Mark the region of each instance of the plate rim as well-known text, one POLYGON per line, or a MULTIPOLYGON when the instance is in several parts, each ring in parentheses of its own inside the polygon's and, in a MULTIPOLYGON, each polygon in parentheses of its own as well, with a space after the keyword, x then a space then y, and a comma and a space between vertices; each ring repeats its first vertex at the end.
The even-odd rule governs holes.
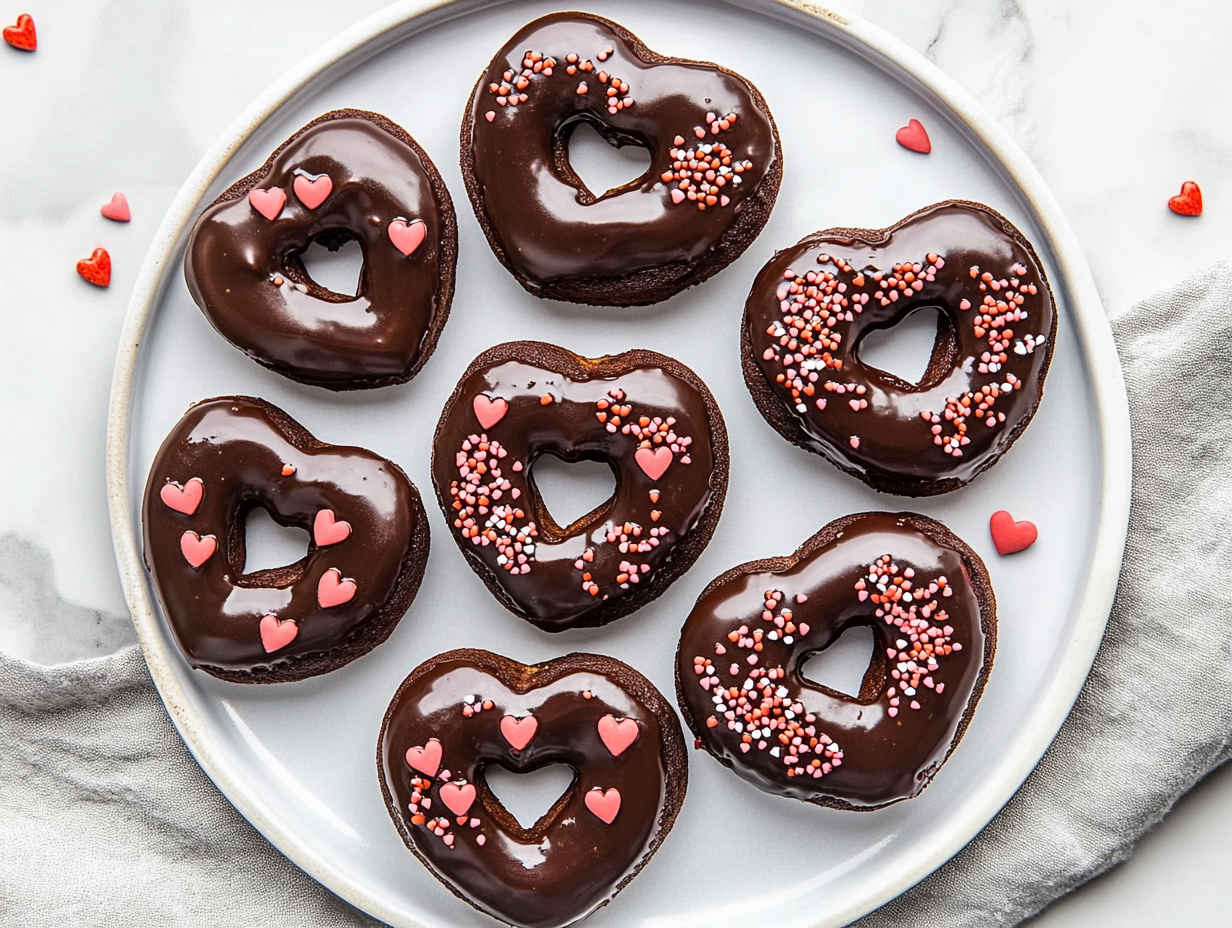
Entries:
MULTIPOLYGON (((931 851, 879 882, 876 889, 812 925, 816 928, 842 925, 892 900, 950 859, 973 839, 1011 798, 1046 753, 1082 689, 1101 642, 1118 583, 1129 517, 1132 469, 1128 398, 1109 320, 1081 246, 1042 176, 1008 132, 958 83, 901 40, 858 16, 801 0, 721 0, 727 4, 781 19, 805 17, 812 31, 867 60, 932 103, 938 112, 983 146, 989 159, 1023 198, 1021 203, 1047 238, 1077 336, 1087 360, 1097 420, 1103 483, 1086 587, 1079 598, 1073 631, 1045 697, 1023 724, 1012 750, 930 842, 931 851)), ((204 195, 242 144, 274 113, 322 74, 354 57, 377 53, 410 23, 435 13, 449 19, 505 4, 510 0, 402 0, 360 21, 314 51, 262 91, 218 137, 185 180, 160 223, 138 273, 124 319, 114 365, 106 429, 106 491, 117 566, 122 588, 152 680, 175 726, 194 758, 231 804, 287 858, 328 889, 377 918, 409 928, 424 928, 424 923, 393 908, 316 853, 249 791, 220 758, 210 728, 194 710, 160 650, 160 630, 142 561, 129 477, 133 401, 143 339, 165 286, 174 278, 172 263, 178 242, 204 195)))

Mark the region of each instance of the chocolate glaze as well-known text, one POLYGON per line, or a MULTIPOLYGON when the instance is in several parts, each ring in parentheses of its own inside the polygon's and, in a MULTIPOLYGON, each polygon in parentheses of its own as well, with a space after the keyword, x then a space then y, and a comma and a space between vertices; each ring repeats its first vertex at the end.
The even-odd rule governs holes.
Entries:
POLYGON ((978 556, 940 523, 913 513, 864 513, 831 522, 791 556, 743 564, 715 580, 703 592, 683 627, 677 659, 677 696, 686 720, 707 751, 742 777, 767 792, 845 809, 869 810, 915 796, 923 790, 961 738, 983 690, 995 649, 995 602, 986 571, 978 556), (871 627, 875 640, 871 662, 856 698, 810 682, 799 673, 808 657, 830 646, 847 628, 871 627), (914 602, 901 597, 894 608, 917 611, 918 626, 903 628, 876 613, 887 608, 869 574, 885 554, 892 559, 886 581, 906 577, 914 602), (761 676, 745 691, 745 680, 768 671, 782 672, 769 685, 769 695, 783 701, 769 712, 773 720, 800 726, 803 747, 790 754, 779 738, 780 728, 768 733, 749 714, 762 704, 761 676), (922 634, 925 627, 938 652, 933 666, 922 656, 909 656, 911 633, 922 634), (756 697, 750 706, 727 710, 729 686, 756 697), (826 764, 820 777, 810 775, 813 759, 826 764), (909 689, 915 661, 922 670, 912 693, 909 689), (747 751, 740 750, 745 734, 752 738, 747 751), (716 694, 724 697, 724 709, 715 704, 716 694), (931 586, 944 576, 945 586, 931 586))
POLYGON ((217 331, 259 363, 294 380, 338 390, 375 387, 409 380, 429 358, 449 311, 453 287, 457 232, 451 199, 431 160, 404 130, 378 114, 340 109, 315 119, 276 150, 266 164, 225 191, 196 221, 185 259, 185 278, 192 296, 217 331), (310 279, 300 257, 313 241, 335 250, 350 238, 362 247, 364 263, 355 297, 329 291, 310 279), (312 210, 302 202, 293 188, 298 174, 329 176, 333 191, 312 210), (390 239, 390 223, 424 221, 425 239, 408 257, 390 239), (283 191, 286 199, 279 215, 270 221, 247 198, 253 189, 283 191))
POLYGON ((1003 216, 980 204, 950 201, 925 208, 885 230, 832 229, 814 234, 774 256, 757 276, 747 301, 742 334, 745 379, 763 415, 782 435, 881 490, 914 497, 956 490, 994 463, 1025 429, 1038 405, 1055 340, 1054 301, 1042 268, 1030 244, 1003 216), (862 363, 859 355, 861 340, 870 331, 891 327, 922 307, 937 307, 940 320, 930 365, 916 385, 862 363), (826 281, 817 281, 820 293, 808 296, 824 320, 811 343, 801 331, 802 309, 785 274, 790 269, 798 279, 807 273, 830 274, 840 291, 824 306, 826 281), (976 412, 991 383, 999 386, 991 409, 999 421, 991 429, 976 412), (1005 319, 1009 300, 1018 295, 1027 318, 1005 319), (887 305, 890 278, 897 274, 907 289, 887 305), (992 323, 977 327, 985 297, 993 298, 992 323), (954 401, 980 394, 963 415, 954 401), (911 283, 893 267, 914 264, 911 283), (951 438, 968 442, 944 450, 951 438), (843 385, 844 393, 827 391, 827 385, 843 385), (965 433, 947 410, 959 414, 965 433), (837 312, 852 313, 851 320, 836 317, 837 312), (998 341, 1007 328, 1013 337, 998 341), (1003 387, 1016 380, 1012 392, 1003 387))
POLYGON ((429 535, 419 494, 398 466, 361 448, 328 445, 317 440, 277 407, 249 397, 222 397, 195 404, 166 438, 151 467, 143 507, 144 556, 171 628, 190 665, 236 682, 277 682, 325 672, 367 651, 386 638, 417 592, 428 553, 429 535), (277 524, 303 528, 312 536, 306 556, 290 566, 245 574, 245 518, 257 505, 266 509, 277 524), (318 583, 332 569, 356 585, 350 601, 323 609, 318 600, 318 583), (295 639, 267 653, 260 624, 267 615, 297 623, 295 639), (162 495, 167 484, 185 488, 193 479, 201 481, 201 500, 190 514, 170 507, 162 495), (314 525, 320 511, 326 509, 352 529, 345 539, 318 546, 314 525), (214 537, 217 547, 199 567, 192 567, 180 545, 185 532, 214 537))
POLYGON ((603 624, 631 612, 658 596, 691 565, 709 541, 721 510, 727 482, 727 434, 716 402, 697 375, 675 360, 646 350, 592 360, 544 343, 514 342, 494 347, 473 361, 445 408, 434 438, 432 472, 438 499, 455 538, 472 567, 507 608, 546 631, 603 624), (533 480, 533 462, 546 453, 568 461, 593 460, 608 463, 617 478, 612 498, 567 527, 558 525, 547 512, 533 480), (483 534, 501 510, 515 509, 514 531, 492 530, 514 547, 510 551, 483 534), (656 480, 638 462, 639 449, 646 444, 666 467, 656 480), (470 501, 458 496, 481 462, 486 469, 478 485, 493 490, 490 496, 472 491, 470 501), (503 402, 508 411, 485 428, 475 405, 503 402), (499 442, 498 450, 480 449, 480 442, 499 442), (631 407, 614 429, 618 408, 631 407), (649 431, 641 431, 642 418, 650 420, 649 431), (656 432, 654 418, 664 423, 656 432))
MULTIPOLYGON (((680 727, 669 704, 645 678, 619 660, 577 653, 530 667, 485 651, 461 650, 442 654, 421 665, 403 682, 385 714, 377 749, 378 776, 390 815, 408 847, 449 888, 471 904, 501 920, 525 928, 560 928, 581 918, 608 901, 636 875, 670 830, 687 788, 687 759, 680 727), (556 763, 568 764, 576 772, 572 785, 530 829, 523 828, 489 791, 484 773, 493 763, 513 772, 527 772, 556 763), (586 795, 594 789, 618 791, 620 803, 610 824, 602 820, 587 806, 586 795), (636 738, 625 746, 627 736, 610 748, 598 731, 605 715, 609 725, 631 719, 637 726, 636 738), (530 740, 516 750, 502 729, 505 717, 536 720, 530 740), (429 747, 435 738, 440 755, 419 753, 417 769, 410 766, 407 749, 429 747), (474 799, 459 815, 458 788, 473 786, 474 799), (446 834, 438 836, 429 825, 444 817, 446 834), (454 794, 446 800, 440 791, 448 783, 454 794)), ((520 740, 527 737, 526 727, 511 731, 520 740)))
MULTIPOLYGON (((782 173, 777 133, 763 97, 746 79, 715 64, 660 57, 619 25, 596 16, 571 12, 551 14, 524 26, 495 56, 475 88, 462 127, 462 167, 473 206, 497 255, 525 288, 536 295, 601 305, 638 305, 663 299, 712 275, 739 255, 760 230, 769 215, 782 173), (584 122, 614 145, 638 144, 648 149, 652 161, 645 175, 596 197, 568 164, 568 138, 584 122), (672 201, 680 179, 663 179, 675 170, 673 150, 723 143, 741 172, 724 177, 714 202, 701 211, 694 200, 672 201), (531 53, 552 59, 551 74, 525 66, 531 53), (711 132, 730 113, 737 117, 727 130, 711 132), (628 89, 609 97, 617 80, 628 89), (621 101, 618 113, 608 110, 611 100, 621 101)), ((688 190, 710 182, 703 167, 688 190)))

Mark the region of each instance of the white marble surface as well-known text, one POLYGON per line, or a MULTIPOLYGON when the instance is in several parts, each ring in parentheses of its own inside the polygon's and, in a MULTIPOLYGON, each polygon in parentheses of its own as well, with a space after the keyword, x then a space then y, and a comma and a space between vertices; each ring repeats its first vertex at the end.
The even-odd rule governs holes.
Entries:
MULTIPOLYGON (((0 5, 0 20, 10 24, 22 10, 35 16, 41 48, 31 56, 0 46, 0 355, 0 650, 46 663, 104 654, 133 639, 112 560, 103 478, 104 423, 114 348, 131 286, 147 245, 176 189, 212 140, 267 83, 330 36, 383 5, 379 0, 271 0, 259 5, 233 0, 164 3, 157 0, 63 0, 40 6, 0 5), (112 287, 100 291, 77 278, 72 265, 98 244, 109 248, 115 265, 112 287), (53 597, 76 604, 61 627, 30 623, 35 604, 53 597), (126 192, 135 217, 127 226, 108 222, 97 211, 116 189, 126 192)), ((1226 118, 1226 88, 1231 84, 1225 38, 1232 24, 1232 6, 1221 0, 1082 0, 844 0, 834 6, 870 19, 906 41, 963 84, 1014 135, 1048 181, 1083 243, 1110 314, 1232 253, 1232 124, 1226 118), (1199 220, 1173 216, 1165 204, 1187 178, 1201 183, 1207 211, 1199 220)), ((1088 925, 1228 924, 1222 877, 1232 860, 1224 837, 1232 827, 1232 769, 1210 776, 1142 846, 1131 861, 1053 907, 1036 920, 1046 928, 1088 925)))

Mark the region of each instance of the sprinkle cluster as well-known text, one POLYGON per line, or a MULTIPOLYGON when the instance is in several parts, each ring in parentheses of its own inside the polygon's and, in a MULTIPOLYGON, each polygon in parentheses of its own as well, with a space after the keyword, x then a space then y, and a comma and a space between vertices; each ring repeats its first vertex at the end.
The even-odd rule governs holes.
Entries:
MULTIPOLYGON (((742 183, 741 174, 754 166, 750 160, 735 160, 733 153, 722 140, 699 144, 686 148, 686 139, 678 134, 669 153, 672 160, 670 169, 662 173, 661 180, 668 185, 675 184, 670 193, 673 203, 678 205, 686 201, 695 202, 698 209, 703 211, 709 206, 727 207, 730 203, 729 190, 723 191, 730 184, 734 188, 742 183)), ((716 135, 727 130, 736 122, 737 116, 733 112, 721 117, 709 111, 706 116, 710 135, 716 135)), ((704 140, 708 135, 706 127, 698 126, 692 130, 697 139, 704 140)))
MULTIPOLYGON (((808 413, 810 404, 820 411, 827 409, 827 393, 841 396, 854 414, 868 408, 866 386, 822 376, 842 370, 843 325, 854 321, 871 299, 884 307, 922 292, 926 284, 933 283, 946 264, 943 255, 929 252, 920 262, 894 264, 888 272, 870 268, 859 271, 842 258, 822 253, 815 260, 825 268, 800 273, 788 267, 776 290, 781 316, 771 321, 764 333, 773 340, 762 354, 763 361, 776 361, 783 368, 774 379, 789 394, 796 413, 808 413)), ((999 377, 1011 348, 1017 356, 1028 356, 1044 345, 1047 336, 1027 335, 1016 340, 1011 324, 1027 319, 1026 300, 1039 294, 1038 284, 1024 279, 1028 269, 1020 263, 1009 268, 1009 278, 999 278, 973 265, 968 272, 985 296, 970 318, 973 334, 988 346, 973 363, 977 372, 991 377, 988 383, 961 396, 948 397, 942 410, 923 410, 918 414, 932 432, 933 444, 949 455, 961 458, 973 417, 991 429, 1005 422, 1005 413, 994 409, 997 399, 1023 387, 1020 379, 1008 372, 999 377)), ((958 307, 965 312, 973 309, 970 301, 963 298, 958 307)), ((859 438, 852 435, 851 446, 859 448, 859 438)))
MULTIPOLYGON (((522 493, 503 475, 500 462, 509 452, 497 441, 488 439, 486 433, 470 434, 455 457, 460 480, 451 481, 450 490, 455 517, 453 524, 472 544, 482 546, 494 545, 498 552, 497 565, 512 574, 530 573, 538 532, 535 522, 527 519, 525 511, 513 504, 497 502, 507 493, 515 503, 522 493)), ((523 469, 521 462, 514 462, 511 469, 515 473, 523 469)))
POLYGON ((610 434, 619 431, 623 434, 631 435, 640 441, 639 448, 666 447, 676 455, 682 455, 679 462, 686 465, 692 463, 687 451, 693 440, 690 436, 678 436, 674 429, 676 417, 642 416, 632 418, 632 406, 623 402, 628 397, 622 389, 616 387, 608 391, 608 397, 596 401, 596 418, 610 434))
MULTIPOLYGON (((590 77, 602 87, 608 112, 613 115, 635 104, 628 83, 596 66, 592 60, 571 52, 565 56, 565 66, 562 73, 556 59, 541 52, 527 50, 522 58, 522 71, 505 70, 499 82, 489 82, 488 91, 498 106, 516 106, 528 102, 532 82, 539 77, 550 77, 558 73, 571 77, 581 76, 576 88, 577 95, 588 95, 591 91, 590 77)), ((601 64, 615 51, 610 47, 595 55, 601 64)), ((484 114, 489 123, 494 120, 496 111, 490 110, 484 114)))

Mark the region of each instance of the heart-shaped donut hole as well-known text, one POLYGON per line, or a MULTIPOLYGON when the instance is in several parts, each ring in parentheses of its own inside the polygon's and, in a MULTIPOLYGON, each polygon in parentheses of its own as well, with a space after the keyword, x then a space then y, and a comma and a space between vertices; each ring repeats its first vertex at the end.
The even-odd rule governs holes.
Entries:
MULTIPOLYGON (((491 764, 484 768, 481 785, 487 788, 478 790, 481 798, 485 802, 491 801, 512 818, 524 833, 529 834, 565 800, 578 779, 577 771, 565 763, 552 763, 529 770, 515 771, 498 764, 491 764)), ((497 809, 489 804, 490 811, 497 813, 497 809)))
POLYGON ((905 386, 928 389, 950 368, 956 345, 949 317, 934 306, 912 307, 890 325, 869 330, 860 339, 853 350, 861 364, 879 371, 905 386))
POLYGON ((846 628, 839 637, 822 650, 813 653, 800 663, 798 673, 809 683, 857 699, 869 692, 879 692, 884 678, 884 666, 873 667, 876 641, 871 627, 863 625, 846 628), (874 679, 868 680, 870 670, 874 679))
POLYGON ((539 520, 548 530, 563 536, 571 534, 579 522, 593 521, 613 500, 616 487, 616 474, 610 463, 604 458, 570 457, 546 452, 536 459, 530 467, 529 479, 540 509, 539 520))
POLYGON ((576 181, 589 197, 589 202, 639 186, 649 170, 652 162, 651 153, 643 140, 613 130, 606 126, 582 119, 564 126, 557 142, 557 161, 576 181))
POLYGON ((264 506, 254 505, 247 513, 243 520, 243 542, 237 554, 242 567, 241 576, 250 577, 263 572, 281 572, 289 568, 302 568, 307 555, 310 536, 301 526, 277 522, 264 506))
POLYGON ((320 294, 324 298, 353 299, 362 293, 365 258, 362 246, 358 240, 345 233, 332 232, 318 235, 309 244, 305 250, 296 257, 308 280, 329 295, 320 294))

